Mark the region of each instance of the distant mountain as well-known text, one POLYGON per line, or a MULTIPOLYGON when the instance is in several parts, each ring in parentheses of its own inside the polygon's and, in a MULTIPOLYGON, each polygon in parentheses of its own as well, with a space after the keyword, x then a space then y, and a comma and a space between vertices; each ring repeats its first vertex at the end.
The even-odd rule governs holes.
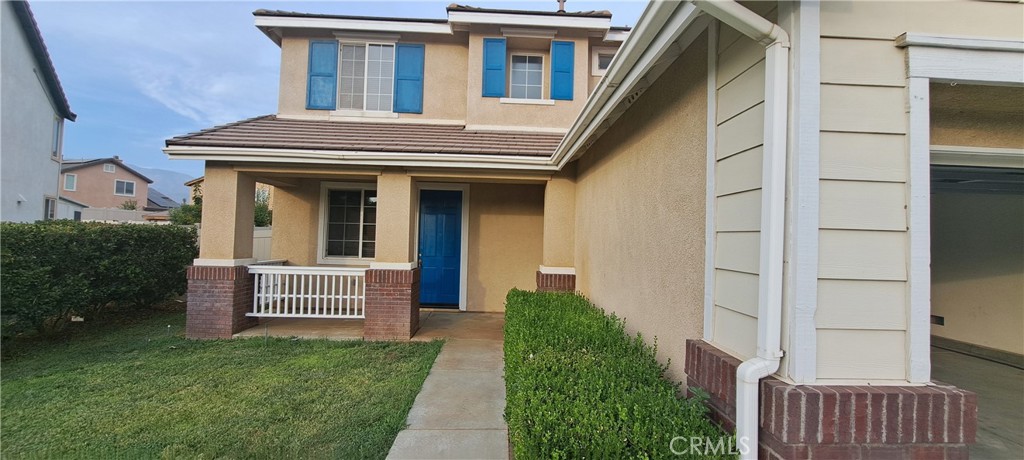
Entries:
POLYGON ((149 186, 158 190, 169 197, 180 203, 190 195, 190 188, 184 185, 184 183, 194 178, 190 175, 175 171, 153 168, 144 168, 129 164, 131 167, 155 182, 149 186))

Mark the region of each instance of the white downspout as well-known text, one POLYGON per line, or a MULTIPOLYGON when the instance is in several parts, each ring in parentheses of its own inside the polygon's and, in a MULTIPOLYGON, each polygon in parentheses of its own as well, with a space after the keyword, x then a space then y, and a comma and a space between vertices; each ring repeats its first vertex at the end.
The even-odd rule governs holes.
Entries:
POLYGON ((785 200, 788 122, 789 35, 781 28, 732 0, 694 0, 697 7, 766 47, 765 101, 761 222, 757 348, 756 357, 743 362, 737 369, 736 400, 736 425, 737 443, 743 460, 757 458, 759 421, 759 380, 778 371, 783 353, 781 346, 781 334, 785 200))

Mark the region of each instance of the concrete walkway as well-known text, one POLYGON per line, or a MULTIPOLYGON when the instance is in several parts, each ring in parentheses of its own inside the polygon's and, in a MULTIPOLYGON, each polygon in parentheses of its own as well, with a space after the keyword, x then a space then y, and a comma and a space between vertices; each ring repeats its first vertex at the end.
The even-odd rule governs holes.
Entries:
POLYGON ((469 323, 445 330, 443 334, 447 340, 436 360, 407 418, 408 427, 399 433, 388 455, 389 459, 508 459, 507 426, 503 418, 505 403, 505 389, 503 377, 503 316, 499 314, 480 314, 468 313, 448 314, 440 313, 431 315, 425 322, 441 322, 464 315, 475 315, 469 323))

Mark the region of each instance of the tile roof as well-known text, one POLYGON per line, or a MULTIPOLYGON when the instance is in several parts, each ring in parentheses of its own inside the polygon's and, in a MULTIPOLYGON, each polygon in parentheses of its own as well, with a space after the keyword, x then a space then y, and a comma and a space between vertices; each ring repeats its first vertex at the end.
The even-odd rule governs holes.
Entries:
POLYGON ((57 106, 59 114, 67 120, 75 121, 77 117, 71 110, 68 100, 60 82, 55 68, 44 41, 40 30, 27 1, 13 1, 8 2, 13 9, 18 20, 25 33, 26 38, 41 71, 45 84, 57 106))
POLYGON ((124 169, 137 176, 149 184, 154 181, 127 165, 118 157, 111 158, 85 159, 64 159, 61 164, 61 173, 72 171, 99 164, 112 163, 124 169))
POLYGON ((608 18, 612 18, 612 12, 605 10, 579 11, 577 12, 539 11, 525 10, 499 9, 484 8, 452 3, 447 7, 447 11, 490 13, 518 14, 533 15, 585 17, 608 18))
POLYGON ((166 147, 179 146, 337 151, 423 153, 442 154, 505 155, 547 157, 554 152, 564 134, 550 133, 494 131, 470 131, 459 125, 440 125, 382 122, 342 122, 338 121, 281 119, 273 115, 266 115, 175 137, 166 141, 166 147))
POLYGON ((388 17, 328 14, 312 13, 305 13, 292 11, 278 10, 258 9, 252 12, 253 16, 276 17, 318 18, 329 19, 348 19, 359 20, 382 21, 414 22, 433 23, 446 24, 448 19, 420 18, 388 17))

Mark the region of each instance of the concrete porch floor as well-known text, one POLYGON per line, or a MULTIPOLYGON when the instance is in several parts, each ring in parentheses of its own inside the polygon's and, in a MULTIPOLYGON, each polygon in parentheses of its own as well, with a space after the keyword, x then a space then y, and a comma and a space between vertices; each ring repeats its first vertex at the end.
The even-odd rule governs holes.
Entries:
MULTIPOLYGON (((420 328, 411 340, 416 341, 427 341, 438 339, 502 340, 504 317, 503 313, 485 313, 424 309, 420 313, 420 328)), ((234 337, 295 337, 313 339, 346 340, 361 340, 363 336, 363 320, 339 319, 271 318, 261 320, 259 325, 234 334, 234 337)))

